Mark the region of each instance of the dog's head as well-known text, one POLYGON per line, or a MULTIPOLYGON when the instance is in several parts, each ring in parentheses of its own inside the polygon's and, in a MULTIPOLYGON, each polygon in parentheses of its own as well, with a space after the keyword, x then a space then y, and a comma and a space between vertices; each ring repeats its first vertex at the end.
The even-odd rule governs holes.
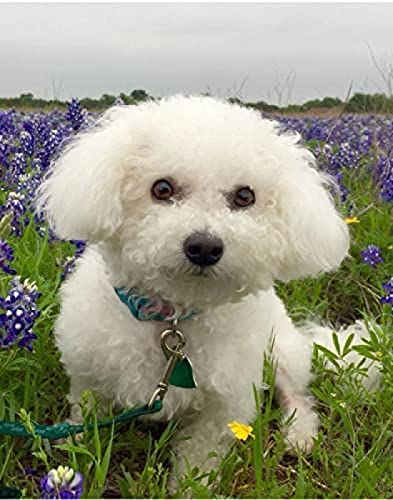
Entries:
POLYGON ((270 288, 275 280, 287 280, 316 274, 338 267, 348 250, 348 229, 338 214, 326 189, 330 179, 315 170, 313 155, 298 144, 298 136, 281 134, 276 123, 261 118, 257 112, 208 98, 173 97, 165 100, 109 110, 94 128, 78 136, 52 167, 51 174, 39 191, 39 200, 58 235, 71 239, 83 239, 100 244, 106 259, 119 281, 117 285, 134 286, 153 291, 170 301, 196 306, 237 301, 247 294, 270 288))

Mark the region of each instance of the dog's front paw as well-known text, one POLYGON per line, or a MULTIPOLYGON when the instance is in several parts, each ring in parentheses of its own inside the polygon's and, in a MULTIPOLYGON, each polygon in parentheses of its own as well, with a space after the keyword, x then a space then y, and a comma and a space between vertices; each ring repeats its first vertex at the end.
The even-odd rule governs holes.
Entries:
POLYGON ((290 423, 288 428, 285 433, 285 438, 287 445, 287 452, 294 454, 299 450, 308 455, 312 451, 314 444, 314 438, 316 437, 318 430, 318 417, 313 411, 308 414, 297 417, 290 423))
POLYGON ((286 449, 290 454, 295 454, 299 450, 306 454, 311 453, 314 444, 313 439, 316 434, 311 433, 308 431, 303 432, 296 429, 290 429, 287 434, 285 438, 287 444, 286 449))

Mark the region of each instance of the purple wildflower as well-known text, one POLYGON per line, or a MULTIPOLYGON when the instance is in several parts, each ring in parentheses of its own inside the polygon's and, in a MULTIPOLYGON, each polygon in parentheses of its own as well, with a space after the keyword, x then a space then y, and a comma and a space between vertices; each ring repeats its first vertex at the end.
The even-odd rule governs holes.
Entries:
POLYGON ((393 313, 393 277, 391 277, 390 280, 382 285, 384 290, 385 290, 386 294, 380 298, 381 303, 385 304, 392 305, 392 315, 393 313))
POLYGON ((0 219, 6 214, 11 213, 12 215, 12 220, 10 224, 11 226, 12 232, 18 236, 21 236, 23 228, 28 222, 25 214, 27 209, 26 204, 26 198, 24 194, 11 191, 9 192, 6 204, 0 207, 0 219))
POLYGON ((31 342, 37 338, 32 329, 35 321, 39 315, 39 312, 36 305, 36 301, 40 295, 35 284, 25 280, 22 284, 19 277, 12 279, 12 287, 9 291, 7 297, 0 297, 0 307, 4 311, 0 316, 0 347, 7 348, 15 344, 32 352, 32 347, 31 342))
POLYGON ((392 164, 392 168, 391 168, 389 173, 386 177, 383 183, 381 190, 381 196, 385 201, 393 203, 393 162, 392 164))
POLYGON ((22 130, 20 134, 19 140, 21 152, 25 155, 28 156, 32 156, 34 152, 34 139, 31 133, 26 130, 22 130))
POLYGON ((4 178, 9 187, 17 186, 19 181, 19 177, 25 174, 27 165, 25 157, 23 153, 19 152, 20 153, 16 153, 10 163, 4 178))
POLYGON ((82 255, 86 247, 86 242, 83 240, 70 240, 70 244, 71 243, 76 247, 76 251, 75 255, 78 256, 82 255))
POLYGON ((81 129, 85 122, 85 115, 81 107, 79 100, 76 98, 72 98, 68 105, 68 110, 66 116, 67 119, 70 123, 74 131, 77 131, 81 129))
POLYGON ((70 240, 70 244, 71 243, 76 247, 76 251, 75 255, 71 257, 67 257, 67 258, 64 264, 63 273, 61 274, 61 278, 64 279, 71 273, 74 271, 75 267, 76 260, 84 253, 86 246, 86 242, 82 240, 70 240))
POLYGON ((52 160, 62 144, 64 138, 61 130, 54 128, 45 134, 45 138, 43 141, 42 148, 38 151, 37 155, 40 162, 40 169, 46 171, 49 167, 50 161, 52 160))
POLYGON ((67 257, 65 263, 64 262, 63 273, 61 274, 61 278, 64 279, 71 273, 75 270, 75 265, 77 258, 76 254, 75 256, 71 257, 67 257))
POLYGON ((37 476, 38 472, 37 469, 30 467, 25 467, 23 471, 26 476, 31 477, 37 476))
POLYGON ((393 157, 391 156, 389 157, 382 154, 378 159, 376 170, 377 181, 380 187, 380 194, 382 199, 388 202, 393 203, 393 157))
POLYGON ((384 290, 388 292, 388 294, 393 294, 393 277, 391 277, 389 281, 383 284, 383 286, 384 290))
POLYGON ((371 245, 373 244, 367 246, 365 250, 361 251, 361 253, 362 261, 367 264, 373 267, 376 267, 379 263, 383 262, 383 258, 382 258, 380 249, 375 245, 371 245))
POLYGON ((76 472, 71 468, 67 466, 60 466, 56 469, 53 469, 41 479, 42 498, 47 499, 79 499, 83 492, 83 476, 80 472, 76 472))
POLYGON ((12 247, 7 244, 8 243, 1 238, 0 239, 0 268, 6 273, 11 275, 15 275, 16 271, 13 269, 9 267, 8 263, 12 262, 14 260, 13 249, 12 247))

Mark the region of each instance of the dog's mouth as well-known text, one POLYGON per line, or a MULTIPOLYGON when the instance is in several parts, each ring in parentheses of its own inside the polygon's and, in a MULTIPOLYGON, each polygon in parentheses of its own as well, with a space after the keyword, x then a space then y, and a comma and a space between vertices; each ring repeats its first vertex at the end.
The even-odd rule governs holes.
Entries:
POLYGON ((208 269, 203 267, 195 266, 195 268, 191 269, 190 273, 188 273, 192 276, 194 276, 202 278, 209 278, 209 274, 208 269))
POLYGON ((202 279, 204 280, 209 279, 212 281, 217 281, 225 277, 223 272, 219 270, 216 266, 207 266, 207 267, 195 265, 191 265, 188 263, 184 263, 179 271, 179 274, 187 278, 188 277, 196 278, 198 280, 202 279))
POLYGON ((246 285, 222 268, 222 266, 211 266, 207 267, 192 265, 184 261, 175 266, 160 267, 160 280, 150 283, 152 289, 169 301, 189 307, 204 308, 213 304, 219 305, 230 302, 237 302, 249 293, 246 285))
POLYGON ((165 279, 170 280, 185 280, 187 281, 191 278, 202 279, 206 279, 217 280, 224 277, 224 273, 220 272, 216 267, 207 266, 209 267, 200 266, 191 264, 186 261, 182 261, 176 268, 172 267, 161 267, 161 273, 165 279))

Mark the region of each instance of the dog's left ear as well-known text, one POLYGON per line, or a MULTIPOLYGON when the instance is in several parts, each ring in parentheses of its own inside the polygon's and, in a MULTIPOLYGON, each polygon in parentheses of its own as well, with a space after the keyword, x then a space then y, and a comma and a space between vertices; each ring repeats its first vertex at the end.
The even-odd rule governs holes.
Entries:
POLYGON ((276 278, 285 281, 314 275, 337 268, 346 256, 349 248, 349 233, 347 225, 336 209, 329 189, 334 187, 334 180, 328 176, 318 171, 315 167, 315 159, 310 152, 297 145, 292 145, 293 158, 292 164, 287 166, 285 174, 280 177, 280 205, 279 209, 282 223, 283 241, 283 257, 276 278))
POLYGON ((77 135, 69 145, 52 164, 46 179, 37 192, 37 208, 44 214, 58 236, 65 239, 79 239, 97 241, 110 237, 122 223, 123 217, 120 195, 125 169, 131 170, 132 161, 127 156, 132 148, 129 144, 133 137, 129 130, 130 115, 133 111, 127 107, 118 106, 107 111, 95 126, 77 135))

